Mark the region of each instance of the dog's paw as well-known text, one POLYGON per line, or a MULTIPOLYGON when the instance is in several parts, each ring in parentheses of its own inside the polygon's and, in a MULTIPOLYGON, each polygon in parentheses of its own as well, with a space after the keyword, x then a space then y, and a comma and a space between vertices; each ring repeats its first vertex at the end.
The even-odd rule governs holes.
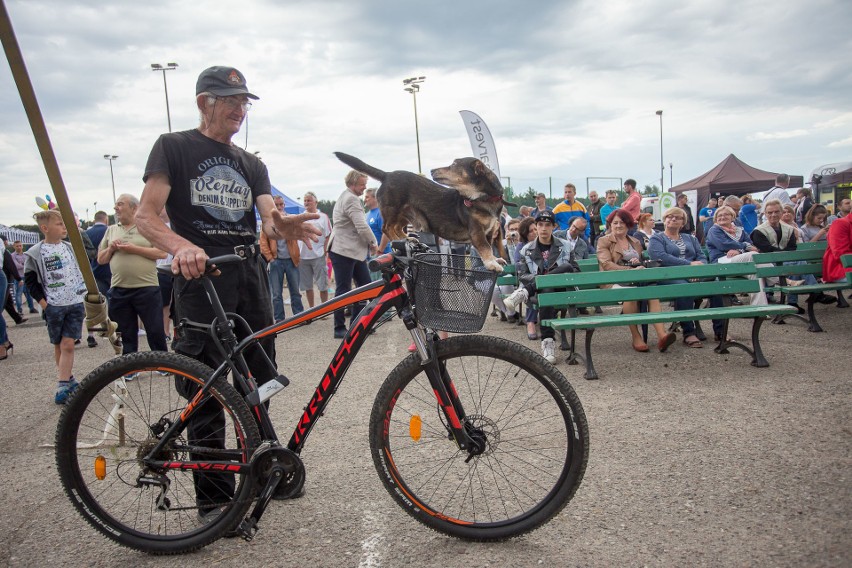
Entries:
POLYGON ((503 267, 495 260, 488 260, 483 262, 484 266, 488 269, 499 273, 503 272, 503 267))

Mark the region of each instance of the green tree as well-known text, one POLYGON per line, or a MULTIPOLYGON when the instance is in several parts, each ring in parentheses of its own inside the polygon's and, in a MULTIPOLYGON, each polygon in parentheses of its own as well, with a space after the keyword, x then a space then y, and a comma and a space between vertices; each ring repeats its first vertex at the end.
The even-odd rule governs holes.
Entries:
POLYGON ((643 195, 660 195, 660 190, 658 186, 654 185, 645 185, 644 189, 642 192, 643 195))

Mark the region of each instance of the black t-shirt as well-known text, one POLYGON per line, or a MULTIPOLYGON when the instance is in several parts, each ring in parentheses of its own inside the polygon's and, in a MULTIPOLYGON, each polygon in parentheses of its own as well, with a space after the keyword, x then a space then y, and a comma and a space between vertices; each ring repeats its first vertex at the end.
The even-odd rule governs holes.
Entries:
POLYGON ((537 240, 536 242, 538 250, 542 258, 543 262, 543 267, 547 267, 552 243, 550 244, 544 244, 537 240))
POLYGON ((171 187, 166 207, 173 231, 199 247, 228 247, 255 243, 257 227, 255 206, 258 195, 271 194, 271 187, 266 166, 255 156, 236 146, 223 144, 207 137, 194 129, 185 131, 161 135, 154 145, 147 162, 143 182, 154 173, 167 173, 171 187))

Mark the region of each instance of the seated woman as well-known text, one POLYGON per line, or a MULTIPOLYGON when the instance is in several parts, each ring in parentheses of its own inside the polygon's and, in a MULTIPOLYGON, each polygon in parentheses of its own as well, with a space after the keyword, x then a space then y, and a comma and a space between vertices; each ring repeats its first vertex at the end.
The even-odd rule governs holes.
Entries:
POLYGON ((655 224, 653 216, 649 213, 641 213, 638 218, 636 223, 637 229, 634 236, 642 241, 643 248, 647 250, 650 237, 656 232, 654 228, 655 224))
POLYGON ((805 216, 805 223, 801 226, 802 242, 812 242, 825 241, 828 230, 828 226, 826 222, 828 214, 827 208, 821 204, 815 204, 810 208, 805 216))
POLYGON ((801 230, 795 223, 795 208, 790 205, 783 205, 781 222, 793 228, 796 238, 796 242, 799 243, 803 242, 801 230))
MULTIPOLYGON (((643 250, 641 242, 637 239, 628 235, 628 231, 635 225, 632 216, 621 208, 611 212, 606 221, 607 232, 597 240, 597 258, 601 271, 616 270, 643 269, 641 258, 643 250)), ((677 338, 674 334, 666 332, 664 324, 658 323, 653 325, 658 338, 658 347, 661 352, 665 352, 677 338)), ((633 349, 639 352, 645 352, 649 350, 636 325, 629 325, 633 349)), ((623 302, 623 313, 638 313, 638 302, 623 302)), ((648 311, 655 312, 661 311, 659 300, 648 300, 648 311)))
POLYGON ((757 252, 757 248, 753 246, 748 233, 741 227, 734 224, 735 211, 731 208, 724 206, 717 209, 714 215, 714 225, 709 229, 705 240, 711 263, 744 262, 751 261, 752 253, 757 252), (742 258, 733 259, 743 254, 742 258))
MULTIPOLYGON (((710 257, 711 263, 730 263, 751 262, 753 254, 759 251, 753 244, 748 234, 740 227, 734 224, 735 213, 731 207, 723 207, 716 210, 714 217, 715 224, 708 232, 706 243, 710 257)), ((750 304, 755 305, 764 305, 768 303, 763 289, 764 285, 761 280, 761 291, 750 295, 750 304)))
MULTIPOLYGON (((651 259, 659 261, 664 266, 701 265, 707 262, 698 239, 689 234, 679 232, 686 220, 686 214, 681 208, 673 207, 663 213, 664 231, 656 234, 649 240, 649 255, 651 259)), ((683 332, 683 343, 691 348, 699 348, 703 346, 701 341, 696 335, 696 328, 695 321, 680 321, 683 332)), ((676 311, 689 310, 694 308, 694 298, 677 298, 674 302, 676 311)), ((718 341, 721 337, 724 329, 724 320, 713 320, 713 328, 718 341)), ((721 297, 715 296, 710 298, 712 307, 721 306, 722 302, 721 297)), ((686 283, 686 280, 669 280, 666 284, 686 283)), ((707 234, 711 235, 716 228, 715 224, 707 234)), ((721 208, 731 210, 728 206, 721 208)), ((718 209, 715 216, 718 220, 718 209)), ((709 245, 709 235, 707 241, 709 245)))

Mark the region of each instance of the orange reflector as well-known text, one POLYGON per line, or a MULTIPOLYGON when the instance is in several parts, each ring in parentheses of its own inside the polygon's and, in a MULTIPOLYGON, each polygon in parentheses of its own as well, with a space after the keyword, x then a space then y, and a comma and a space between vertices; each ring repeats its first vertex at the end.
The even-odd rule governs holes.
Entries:
POLYGON ((409 428, 410 432, 410 437, 415 441, 419 441, 421 435, 422 425, 422 421, 419 415, 413 415, 410 420, 409 428))
POLYGON ((103 480, 106 476, 106 458, 100 454, 95 458, 94 465, 94 471, 96 476, 98 480, 103 480))

